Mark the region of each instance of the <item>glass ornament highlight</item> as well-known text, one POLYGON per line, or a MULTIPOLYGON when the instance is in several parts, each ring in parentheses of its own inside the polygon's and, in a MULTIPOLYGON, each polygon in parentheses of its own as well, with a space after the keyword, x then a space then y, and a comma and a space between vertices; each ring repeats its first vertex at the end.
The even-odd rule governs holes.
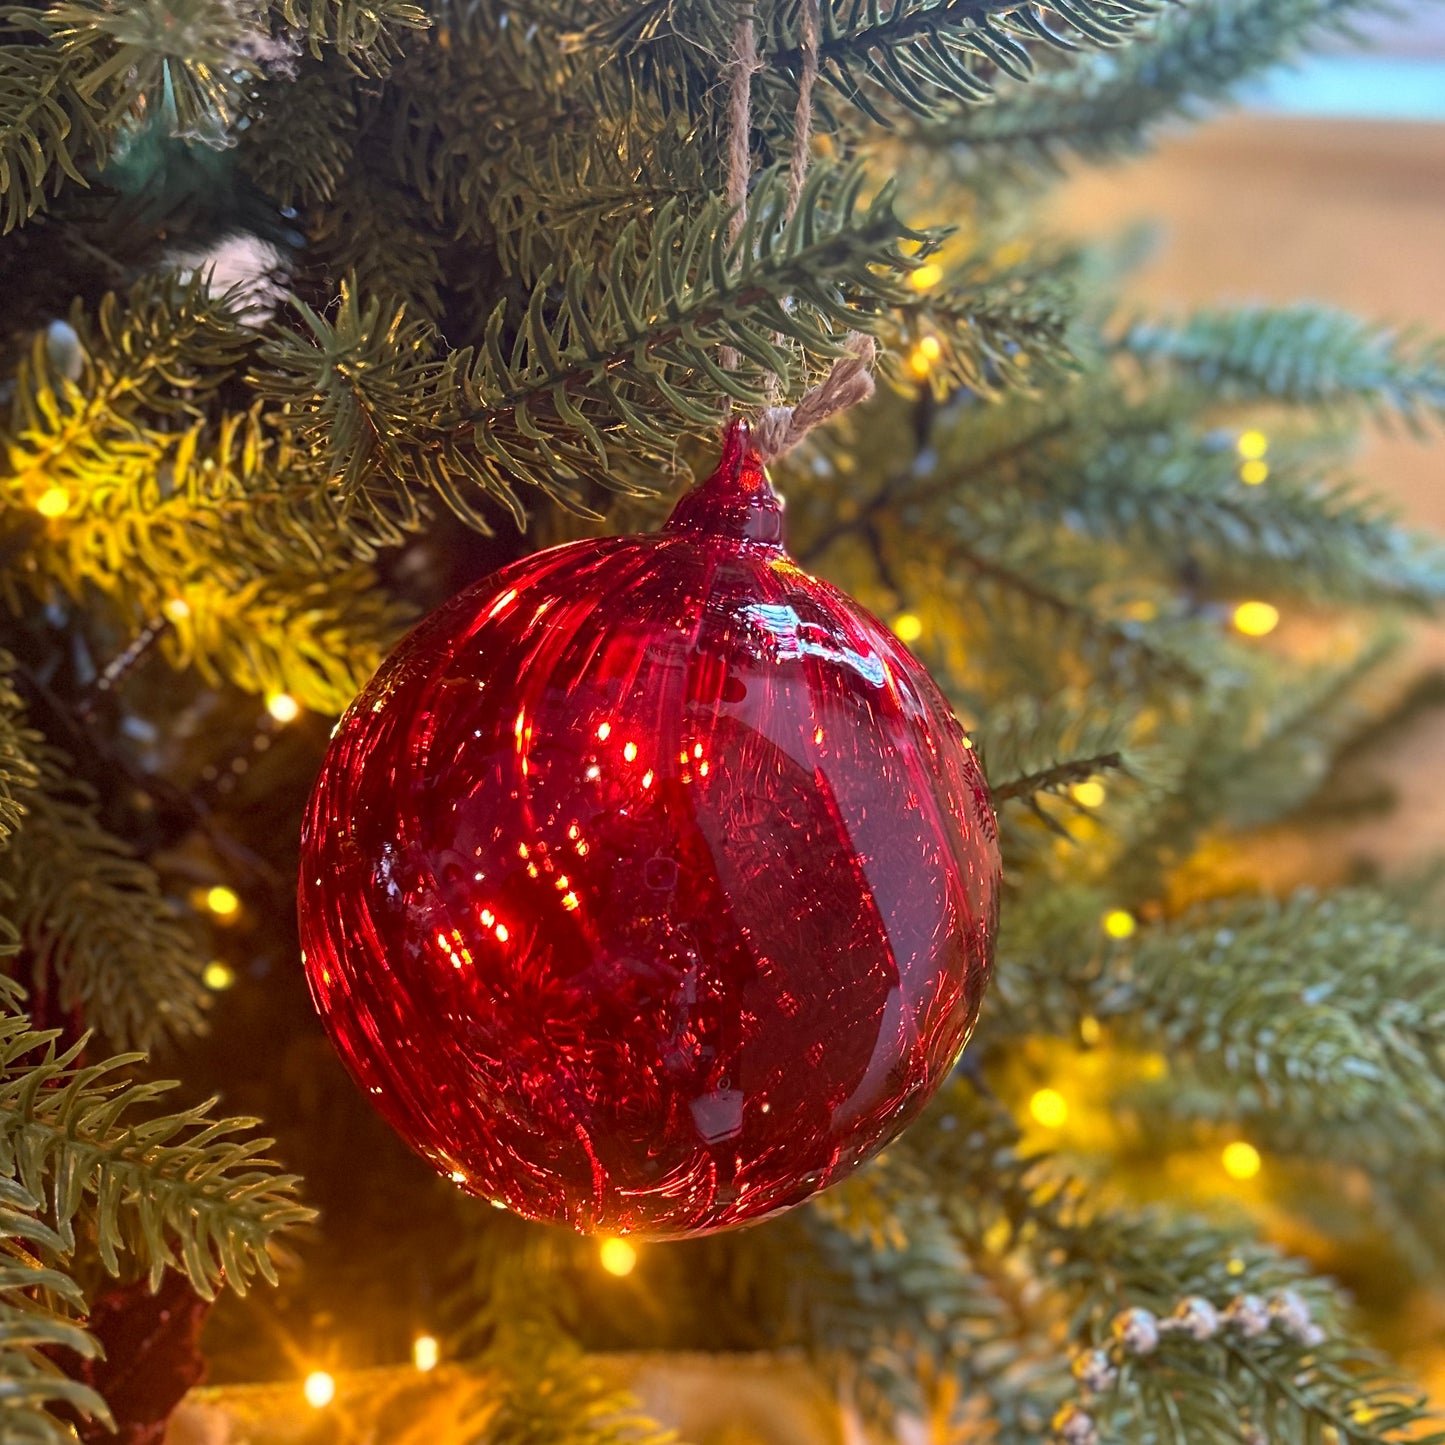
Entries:
POLYGON ((677 1237, 760 1220, 841 1178, 898 1134, 948 1074, 973 1028, 991 966, 1000 877, 996 822, 981 771, 939 689, 889 629, 834 587, 801 571, 782 547, 782 512, 742 423, 733 424, 716 474, 681 500, 661 533, 575 542, 521 560, 460 594, 403 640, 339 724, 305 817, 299 902, 305 965, 313 997, 346 1064, 387 1120, 443 1174, 519 1214, 597 1233, 677 1237))

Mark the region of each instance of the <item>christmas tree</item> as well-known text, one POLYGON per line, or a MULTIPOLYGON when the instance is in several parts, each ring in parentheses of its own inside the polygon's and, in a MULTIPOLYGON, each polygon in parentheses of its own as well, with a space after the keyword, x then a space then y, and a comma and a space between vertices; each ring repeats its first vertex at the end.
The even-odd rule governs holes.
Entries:
POLYGON ((1445 949, 1431 879, 1272 890, 1258 841, 1367 801, 1353 763, 1431 689, 1402 689, 1388 669, 1406 619, 1445 595, 1445 552, 1402 528, 1344 475, 1354 430, 1382 419, 1424 428, 1445 408, 1445 345, 1318 307, 1141 318, 1115 301, 1125 257, 1049 235, 1039 206, 1068 164, 1114 159, 1369 8, 1362 0, 428 0, 58 0, 3 8, 0 89, 5 406, 0 821, 5 958, 0 1089, 0 1441, 179 1440, 179 1401, 219 1439, 624 1442, 668 1437, 629 1390, 626 1360, 755 1354, 790 1361, 882 1439, 924 1425, 932 1439, 1321 1443, 1438 1438, 1421 1397, 1388 1359, 1405 1282, 1445 1273, 1436 1197, 1445 1173, 1445 949), (761 1226, 671 1244, 589 1238, 492 1209, 410 1155, 340 1068, 306 995, 294 907, 301 816, 336 720, 413 622, 466 585, 555 542, 653 530, 716 457, 730 415, 771 427, 792 555, 891 622, 967 724, 993 790, 1005 879, 994 976, 973 1041, 918 1121, 857 1174, 761 1226), (1283 606, 1310 610, 1322 642, 1306 656, 1270 638, 1283 606), (1205 1168, 1241 1184, 1232 1203, 1198 1184, 1205 1168))

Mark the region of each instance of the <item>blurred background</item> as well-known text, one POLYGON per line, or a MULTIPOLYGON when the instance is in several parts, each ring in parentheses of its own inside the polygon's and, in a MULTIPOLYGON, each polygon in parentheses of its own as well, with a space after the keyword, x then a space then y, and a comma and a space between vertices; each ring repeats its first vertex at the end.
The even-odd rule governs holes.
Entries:
MULTIPOLYGON (((1057 224, 1077 234, 1108 237, 1143 227, 1151 237, 1147 262, 1132 274, 1125 292, 1144 309, 1169 314, 1200 304, 1321 302, 1384 321, 1445 330, 1445 5, 1415 4, 1396 9, 1248 90, 1241 108, 1162 141, 1153 154, 1139 161, 1084 169, 1059 196, 1057 224)), ((1269 865, 1282 873, 1335 880, 1366 862, 1394 872, 1445 854, 1445 710, 1424 713, 1396 739, 1381 769, 1396 801, 1389 814, 1305 837, 1298 831, 1279 839, 1269 865)), ((1359 455, 1357 470, 1369 489, 1394 502, 1406 522, 1445 534, 1445 455, 1436 439, 1375 431, 1359 455)), ((1417 672, 1445 668, 1445 627, 1422 625, 1408 664, 1417 672)))

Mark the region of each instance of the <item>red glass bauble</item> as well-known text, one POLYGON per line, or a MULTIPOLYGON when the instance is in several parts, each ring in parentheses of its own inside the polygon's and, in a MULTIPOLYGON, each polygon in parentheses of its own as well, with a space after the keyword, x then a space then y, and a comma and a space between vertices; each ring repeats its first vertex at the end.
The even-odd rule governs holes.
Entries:
POLYGON ((306 969, 317 1006, 350 1069, 400 1135, 457 1183, 525 1216, 596 1230, 679 1236, 749 1222, 797 1203, 856 1167, 905 1127, 952 1068, 974 1024, 991 964, 1000 877, 996 824, 982 774, 957 721, 929 675, 884 626, 837 589, 801 571, 782 547, 781 508, 741 423, 729 430, 719 471, 680 502, 661 534, 582 541, 534 554, 467 589, 405 639, 349 709, 333 740, 305 820, 299 912, 306 969))

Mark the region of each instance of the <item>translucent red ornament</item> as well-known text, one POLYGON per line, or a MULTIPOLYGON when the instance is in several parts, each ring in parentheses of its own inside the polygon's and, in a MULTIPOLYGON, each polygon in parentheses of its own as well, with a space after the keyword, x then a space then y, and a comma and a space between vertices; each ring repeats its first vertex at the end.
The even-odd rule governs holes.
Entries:
POLYGON ((1000 873, 996 825, 982 773, 952 712, 927 673, 885 627, 837 589, 801 571, 782 547, 782 511, 742 424, 733 425, 717 473, 681 501, 661 534, 582 541, 535 554, 476 584, 423 622, 389 658, 338 727, 306 815, 299 900, 305 963, 315 1001, 348 1067, 401 1136, 460 1185, 526 1216, 596 1230, 676 1237, 759 1220, 838 1180, 895 1137, 950 1072, 974 1025, 991 965, 1000 873))

